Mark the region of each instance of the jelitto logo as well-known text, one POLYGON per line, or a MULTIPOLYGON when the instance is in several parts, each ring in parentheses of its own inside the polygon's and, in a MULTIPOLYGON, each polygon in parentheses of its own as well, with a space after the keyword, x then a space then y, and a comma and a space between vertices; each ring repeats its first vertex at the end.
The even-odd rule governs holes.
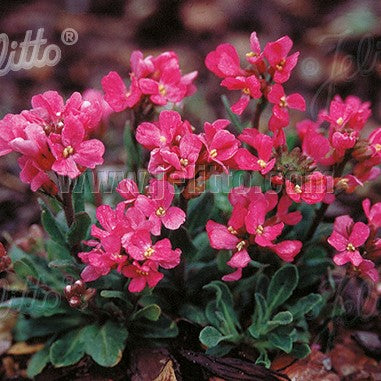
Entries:
MULTIPOLYGON (((0 33, 0 44, 1 48, 0 55, 0 76, 4 76, 11 71, 18 71, 22 69, 28 70, 34 68, 34 67, 39 68, 46 66, 54 66, 61 60, 61 50, 59 46, 55 44, 48 44, 47 38, 44 38, 44 28, 39 28, 36 34, 36 38, 32 40, 33 34, 33 30, 26 30, 24 41, 20 42, 14 41, 10 42, 8 35, 5 33, 0 33)), ((66 45, 74 45, 78 40, 78 34, 76 30, 71 28, 66 28, 61 34, 62 43, 66 45)))

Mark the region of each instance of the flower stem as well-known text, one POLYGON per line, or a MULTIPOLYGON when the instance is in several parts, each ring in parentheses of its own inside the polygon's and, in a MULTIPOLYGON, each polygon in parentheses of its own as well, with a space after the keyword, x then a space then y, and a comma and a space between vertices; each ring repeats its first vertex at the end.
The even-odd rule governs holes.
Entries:
MULTIPOLYGON (((312 239, 319 225, 323 219, 328 208, 330 204, 322 203, 320 207, 316 212, 314 219, 307 233, 306 237, 306 241, 308 241, 312 239)), ((347 154, 344 158, 341 163, 338 163, 335 167, 333 172, 333 176, 334 178, 338 177, 342 177, 341 176, 348 161, 350 157, 350 154, 347 154)))
POLYGON ((267 105, 267 100, 263 98, 264 99, 259 100, 256 106, 256 107, 253 119, 252 120, 252 127, 258 129, 259 129, 259 123, 262 112, 263 112, 267 105))
POLYGON ((62 187, 61 196, 62 194, 62 203, 64 212, 68 226, 70 227, 74 221, 74 211, 72 199, 73 184, 74 183, 70 182, 70 179, 66 177, 62 177, 61 185, 62 187))

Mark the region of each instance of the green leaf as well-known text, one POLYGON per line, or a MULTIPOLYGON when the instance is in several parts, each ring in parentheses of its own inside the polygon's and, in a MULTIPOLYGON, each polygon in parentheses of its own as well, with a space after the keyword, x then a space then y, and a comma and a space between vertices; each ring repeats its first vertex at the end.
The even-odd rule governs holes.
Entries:
POLYGON ((192 239, 192 243, 193 245, 196 249, 194 253, 195 254, 191 256, 187 256, 187 260, 194 262, 198 261, 202 261, 213 260, 215 257, 215 249, 211 248, 209 239, 206 231, 205 231, 198 234, 192 239))
POLYGON ((199 307, 192 304, 185 304, 181 307, 180 312, 179 311, 180 315, 181 316, 190 321, 200 325, 203 326, 207 324, 207 319, 203 310, 199 307))
POLYGON ((288 308, 288 309, 292 314, 294 318, 294 320, 296 320, 302 317, 314 309, 314 307, 320 303, 321 303, 322 299, 321 295, 312 293, 300 299, 293 305, 288 308))
POLYGON ((214 347, 220 343, 225 337, 215 328, 211 326, 206 326, 208 327, 203 328, 199 335, 199 338, 202 344, 209 348, 214 347))
POLYGON ((248 330, 252 337, 258 339, 261 335, 263 331, 264 333, 267 328, 268 312, 268 308, 267 303, 264 297, 260 293, 255 293, 255 300, 256 304, 253 316, 253 323, 249 326, 248 330))
POLYGON ((127 306, 127 307, 132 309, 133 307, 132 303, 129 301, 127 296, 126 293, 120 291, 108 290, 102 290, 100 294, 102 298, 114 298, 122 300, 127 306))
POLYGON ((83 340, 82 333, 82 329, 77 329, 69 332, 53 343, 50 349, 50 360, 52 364, 56 367, 62 367, 72 365, 76 363, 84 356, 85 352, 85 346, 83 340))
POLYGON ((231 107, 229 102, 226 96, 222 94, 221 98, 229 119, 233 125, 236 129, 238 133, 243 132, 241 131, 245 128, 244 127, 240 120, 238 116, 231 111, 231 107))
POLYGON ((278 313, 272 318, 272 320, 268 322, 269 326, 273 327, 272 328, 276 327, 280 325, 286 325, 292 323, 293 320, 293 316, 291 312, 287 311, 283 311, 278 313))
POLYGON ((38 274, 33 266, 33 264, 27 259, 23 259, 13 262, 13 268, 17 275, 18 274, 21 279, 27 279, 28 276, 31 276, 37 278, 38 274))
POLYGON ((23 315, 19 315, 14 331, 14 339, 17 341, 25 341, 33 338, 47 336, 56 333, 60 333, 79 326, 85 322, 84 316, 80 313, 72 315, 59 315, 47 317, 33 318, 27 318, 23 315))
POLYGON ((122 357, 125 346, 126 340, 128 336, 128 332, 126 328, 110 320, 108 320, 105 324, 100 327, 97 325, 87 326, 84 333, 85 349, 86 353, 90 355, 95 362, 100 365, 106 367, 112 367, 119 363, 122 357))
POLYGON ((69 230, 67 234, 67 240, 70 245, 73 246, 79 243, 83 240, 87 238, 89 230, 91 223, 91 219, 86 212, 80 212, 75 215, 74 221, 69 230))
POLYGON ((162 314, 157 321, 153 322, 147 322, 143 320, 136 321, 132 322, 135 329, 131 330, 133 331, 139 332, 139 336, 150 339, 173 338, 178 335, 178 329, 176 323, 167 317, 162 314))
POLYGON ((135 320, 141 318, 145 318, 152 321, 157 321, 159 318, 161 313, 161 309, 157 304, 153 304, 144 307, 136 312, 136 313, 132 315, 131 320, 135 320))
POLYGON ((271 279, 267 293, 266 299, 270 310, 274 310, 288 300, 292 294, 296 287, 298 283, 298 273, 297 268, 293 265, 287 264, 279 269, 274 275, 271 279))
POLYGON ((63 232, 61 227, 58 223, 56 219, 50 211, 42 201, 40 201, 40 205, 42 209, 41 217, 41 221, 43 226, 45 230, 53 240, 63 246, 66 246, 65 232, 64 231, 63 232))
POLYGON ((212 194, 207 192, 196 198, 190 200, 188 204, 187 217, 187 225, 192 237, 197 233, 204 229, 207 221, 210 217, 213 210, 213 206, 214 198, 212 194))
POLYGON ((60 260, 71 260, 72 262, 73 258, 71 256, 69 251, 66 246, 63 246, 59 244, 53 240, 49 239, 46 243, 46 250, 48 255, 48 259, 49 261, 60 260))
POLYGON ((311 350, 308 344, 302 343, 294 343, 291 353, 291 355, 299 359, 301 359, 307 357, 311 352, 311 350))
POLYGON ((34 354, 30 359, 27 368, 27 375, 29 378, 33 378, 41 372, 49 362, 50 361, 50 357, 49 350, 50 352, 50 347, 49 343, 46 343, 43 349, 34 354))
POLYGON ((76 265, 73 261, 72 259, 61 259, 59 260, 54 260, 49 262, 48 267, 54 269, 66 269, 72 267, 76 267, 76 265))
POLYGON ((221 357, 227 355, 234 347, 234 345, 228 344, 223 342, 218 345, 214 347, 208 348, 207 347, 206 354, 209 355, 219 357, 221 357))
POLYGON ((281 335, 275 332, 273 332, 269 334, 268 339, 271 345, 285 352, 286 353, 290 353, 292 349, 293 342, 291 337, 289 336, 281 335))
POLYGON ((83 174, 75 180, 75 183, 72 194, 73 204, 74 209, 75 213, 82 212, 86 211, 85 210, 85 184, 86 176, 87 175, 83 174))
POLYGON ((255 363, 257 365, 261 365, 267 367, 265 368, 269 368, 271 365, 271 361, 270 361, 266 350, 264 349, 259 349, 260 354, 255 363))
POLYGON ((227 327, 229 331, 225 333, 228 334, 238 335, 237 328, 240 329, 240 324, 233 305, 233 298, 231 293, 227 285, 220 281, 213 281, 204 287, 204 289, 209 290, 214 290, 216 293, 216 307, 222 314, 227 327))
POLYGON ((124 143, 127 155, 128 155, 127 160, 127 170, 133 171, 140 168, 141 148, 137 143, 135 139, 134 132, 131 127, 128 121, 125 127, 123 139, 124 139, 124 143))
POLYGON ((55 298, 45 298, 44 300, 36 299, 25 297, 18 297, 10 299, 6 302, 0 303, 0 308, 9 308, 25 314, 29 315, 34 318, 37 317, 47 317, 52 316, 56 314, 63 313, 67 310, 65 308, 61 303, 60 299, 58 296, 55 298))
MULTIPOLYGON (((54 272, 48 267, 48 263, 46 259, 42 257, 32 254, 26 253, 15 245, 9 250, 9 255, 12 261, 16 266, 15 270, 22 279, 27 279, 28 276, 31 276, 39 280, 53 288, 61 292, 65 285, 63 277, 61 272, 54 272)), ((46 293, 48 292, 40 288, 40 291, 46 293)))

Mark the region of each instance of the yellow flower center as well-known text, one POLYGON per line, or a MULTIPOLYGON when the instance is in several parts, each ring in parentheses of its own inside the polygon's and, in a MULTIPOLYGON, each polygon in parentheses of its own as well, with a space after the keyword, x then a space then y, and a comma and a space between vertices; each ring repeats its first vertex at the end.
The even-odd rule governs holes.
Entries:
POLYGON ((283 59, 279 62, 280 63, 276 65, 276 69, 279 71, 282 71, 286 62, 286 61, 287 60, 283 59))
POLYGON ((239 251, 243 249, 243 248, 246 244, 247 243, 243 240, 239 242, 236 246, 237 250, 239 251))
POLYGON ((189 163, 188 159, 184 158, 181 158, 180 160, 180 164, 184 167, 186 167, 189 163))
POLYGON ((251 51, 251 52, 246 53, 246 57, 249 58, 256 57, 259 55, 256 53, 251 51))
POLYGON ((122 255, 118 253, 115 253, 111 255, 112 260, 116 261, 122 259, 123 257, 122 255))
POLYGON ((243 89, 242 92, 247 95, 250 95, 250 89, 246 87, 246 88, 243 89))
POLYGON ((349 181, 347 178, 342 178, 337 182, 336 187, 340 189, 346 189, 344 190, 348 189, 348 185, 349 181))
POLYGON ((210 155, 211 158, 216 158, 217 154, 217 150, 216 149, 212 149, 214 150, 211 150, 209 155, 210 155))
POLYGON ((155 251, 152 247, 150 247, 146 249, 143 255, 144 255, 144 257, 148 259, 149 258, 152 256, 155 251))
POLYGON ((166 143, 167 140, 165 136, 160 136, 159 141, 162 143, 166 143))
POLYGON ((285 96, 282 96, 280 99, 279 106, 282 107, 287 107, 287 101, 285 96))
POLYGON ((165 86, 163 84, 159 84, 159 93, 163 96, 165 96, 167 91, 166 90, 165 86))
POLYGON ((136 268, 136 273, 143 276, 147 276, 148 274, 148 272, 137 269, 136 268))
POLYGON ((236 230, 231 226, 229 226, 228 229, 229 232, 234 235, 238 234, 236 230))
POLYGON ((72 146, 68 146, 64 148, 63 153, 63 157, 66 158, 74 153, 74 150, 72 146))
POLYGON ((163 207, 159 207, 156 211, 156 215, 160 217, 164 216, 166 212, 166 211, 163 207))
POLYGON ((294 189, 297 194, 298 194, 302 193, 302 189, 301 189, 300 185, 295 185, 294 189))
POLYGON ((347 248, 346 246, 346 250, 352 252, 356 251, 356 250, 355 246, 351 243, 348 243, 347 248))
POLYGON ((344 122, 344 119, 341 117, 339 117, 336 122, 340 127, 344 122))
POLYGON ((381 151, 381 144, 375 144, 374 146, 376 150, 376 152, 377 152, 381 151))
POLYGON ((266 166, 266 162, 264 160, 260 159, 257 161, 257 163, 263 170, 266 166))
POLYGON ((256 234, 260 234, 259 235, 263 234, 264 230, 263 226, 261 225, 259 225, 256 229, 256 234))

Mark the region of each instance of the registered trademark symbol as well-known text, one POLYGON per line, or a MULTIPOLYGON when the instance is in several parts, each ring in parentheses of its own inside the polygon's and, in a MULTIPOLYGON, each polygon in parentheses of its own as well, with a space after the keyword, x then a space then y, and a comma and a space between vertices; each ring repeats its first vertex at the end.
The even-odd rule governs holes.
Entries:
POLYGON ((75 29, 71 28, 67 28, 61 32, 61 39, 64 44, 67 45, 74 45, 78 40, 78 33, 75 29))

